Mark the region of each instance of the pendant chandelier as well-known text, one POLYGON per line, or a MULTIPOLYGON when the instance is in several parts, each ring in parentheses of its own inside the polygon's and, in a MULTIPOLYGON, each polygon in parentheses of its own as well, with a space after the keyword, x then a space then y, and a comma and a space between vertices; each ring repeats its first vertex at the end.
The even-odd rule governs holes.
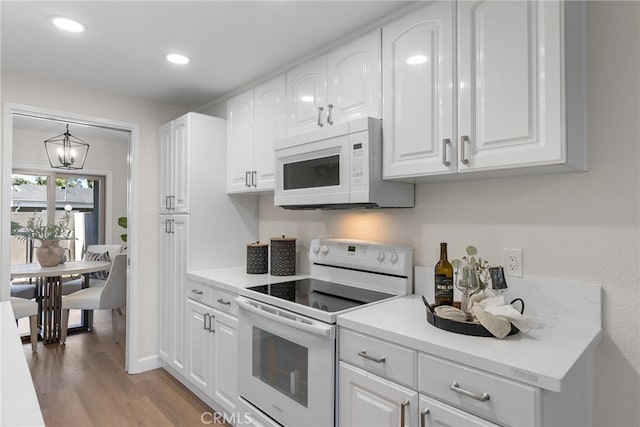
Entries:
POLYGON ((84 165, 89 148, 89 144, 70 134, 69 127, 67 123, 65 133, 44 141, 45 147, 50 164, 52 168, 65 169, 69 170, 76 169, 82 169, 84 165))

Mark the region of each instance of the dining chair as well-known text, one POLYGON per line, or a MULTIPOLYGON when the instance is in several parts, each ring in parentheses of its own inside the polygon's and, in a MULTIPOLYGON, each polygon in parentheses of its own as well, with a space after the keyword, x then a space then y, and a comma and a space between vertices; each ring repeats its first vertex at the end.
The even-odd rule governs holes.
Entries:
POLYGON ((69 309, 93 310, 112 309, 112 325, 116 343, 119 342, 117 323, 118 309, 126 304, 127 258, 127 254, 122 253, 114 256, 109 273, 104 285, 86 288, 73 293, 62 298, 62 306, 61 335, 60 340, 61 344, 65 343, 67 334, 69 315, 69 309))
POLYGON ((33 352, 37 352, 37 346, 38 338, 37 329, 38 305, 35 301, 31 301, 27 299, 16 297, 10 297, 10 300, 16 321, 21 318, 25 317, 29 317, 30 327, 30 337, 32 349, 33 352))
MULTIPOLYGON (((84 258, 84 254, 88 253, 101 254, 108 252, 110 261, 114 259, 115 255, 122 253, 123 247, 121 244, 97 244, 95 245, 88 245, 83 253, 83 260, 84 258)), ((79 279, 68 280, 62 283, 62 295, 68 295, 82 289, 84 278, 77 278, 79 279)), ((89 287, 100 286, 104 286, 105 282, 104 278, 89 277, 89 287)))

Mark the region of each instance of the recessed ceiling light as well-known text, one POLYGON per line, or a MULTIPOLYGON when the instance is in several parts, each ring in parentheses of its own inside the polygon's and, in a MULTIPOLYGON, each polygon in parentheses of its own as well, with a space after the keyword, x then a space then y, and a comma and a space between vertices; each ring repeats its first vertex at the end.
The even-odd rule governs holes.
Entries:
POLYGON ((84 32, 86 28, 86 26, 78 21, 69 18, 56 16, 51 18, 51 22, 57 27, 61 29, 66 31, 75 33, 84 32))
POLYGON ((189 64, 190 60, 187 56, 180 54, 174 53, 170 53, 165 56, 166 59, 170 62, 175 64, 182 65, 189 64))

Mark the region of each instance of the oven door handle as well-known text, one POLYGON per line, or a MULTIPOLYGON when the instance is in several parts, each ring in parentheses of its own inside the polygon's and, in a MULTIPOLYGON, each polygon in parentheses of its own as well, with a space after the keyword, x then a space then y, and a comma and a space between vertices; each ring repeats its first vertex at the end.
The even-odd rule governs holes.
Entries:
POLYGON ((331 339, 335 336, 335 327, 331 325, 326 325, 316 321, 310 321, 310 324, 301 322, 290 318, 290 317, 294 317, 298 319, 302 319, 299 315, 289 315, 289 313, 283 310, 274 307, 268 306, 271 311, 280 312, 287 315, 287 317, 278 315, 268 311, 262 310, 254 305, 255 304, 263 305, 260 303, 254 302, 238 296, 235 300, 238 304, 239 308, 246 310, 256 315, 285 325, 300 330, 331 339))

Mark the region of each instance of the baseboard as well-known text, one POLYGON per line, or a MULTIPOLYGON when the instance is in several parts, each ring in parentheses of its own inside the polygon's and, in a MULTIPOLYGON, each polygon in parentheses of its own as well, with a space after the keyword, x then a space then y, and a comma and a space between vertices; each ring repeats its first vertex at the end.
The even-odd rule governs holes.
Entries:
POLYGON ((130 365, 128 368, 128 374, 135 374, 155 369, 162 367, 162 363, 160 358, 156 355, 135 360, 131 367, 130 365))

